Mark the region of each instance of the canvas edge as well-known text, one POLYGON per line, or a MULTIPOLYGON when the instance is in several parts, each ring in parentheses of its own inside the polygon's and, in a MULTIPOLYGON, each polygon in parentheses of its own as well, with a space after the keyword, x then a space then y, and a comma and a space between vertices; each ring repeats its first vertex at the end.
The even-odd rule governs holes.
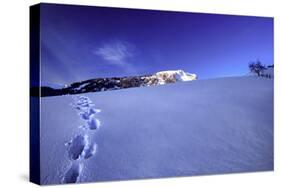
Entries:
MULTIPOLYGON (((29 122, 30 120, 29 131, 30 135, 29 142, 29 181, 36 184, 41 184, 40 161, 40 95, 39 86, 37 91, 33 91, 29 90, 29 97, 30 101, 29 105, 30 109, 29 108, 30 113, 29 122), (38 92, 38 97, 31 97, 32 92, 38 92)), ((29 38, 30 46, 29 45, 30 51, 30 55, 29 53, 30 61, 29 68, 30 72, 29 79, 29 87, 36 86, 34 85, 40 86, 40 4, 36 4, 29 7, 29 19, 30 23, 29 24, 30 34, 29 38)))

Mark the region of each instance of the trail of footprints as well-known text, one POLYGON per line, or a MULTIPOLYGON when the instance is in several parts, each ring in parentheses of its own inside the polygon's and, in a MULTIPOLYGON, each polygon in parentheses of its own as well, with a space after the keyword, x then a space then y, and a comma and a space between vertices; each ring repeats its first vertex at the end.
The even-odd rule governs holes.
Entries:
POLYGON ((68 156, 71 161, 71 164, 64 176, 62 182, 65 183, 74 183, 78 182, 81 175, 83 171, 83 164, 84 160, 88 159, 95 155, 97 150, 97 144, 92 141, 89 136, 89 131, 96 130, 100 127, 101 123, 95 116, 98 113, 102 111, 93 107, 95 106, 89 98, 84 96, 79 96, 78 98, 74 98, 75 103, 71 104, 77 111, 80 118, 86 123, 78 128, 83 129, 83 133, 75 136, 68 142, 66 144, 67 148, 68 156))

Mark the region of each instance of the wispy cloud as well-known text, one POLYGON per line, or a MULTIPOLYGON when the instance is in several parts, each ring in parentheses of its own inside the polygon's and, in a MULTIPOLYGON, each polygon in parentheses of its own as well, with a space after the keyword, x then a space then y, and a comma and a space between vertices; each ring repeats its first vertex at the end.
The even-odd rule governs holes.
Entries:
POLYGON ((113 42, 105 44, 96 50, 95 49, 94 53, 102 58, 107 62, 111 64, 116 65, 123 66, 127 64, 128 62, 127 63, 128 58, 133 57, 134 52, 134 47, 133 45, 126 42, 116 41, 114 42, 113 42))

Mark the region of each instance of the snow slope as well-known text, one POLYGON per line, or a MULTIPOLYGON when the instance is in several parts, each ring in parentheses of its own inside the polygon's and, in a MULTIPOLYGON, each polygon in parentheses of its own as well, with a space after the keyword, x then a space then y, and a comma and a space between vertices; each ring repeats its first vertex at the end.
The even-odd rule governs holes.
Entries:
POLYGON ((241 172, 264 171, 273 170, 273 79, 249 76, 245 77, 222 78, 210 80, 199 80, 191 82, 183 82, 152 87, 134 88, 112 91, 83 94, 90 105, 82 111, 75 106, 80 95, 70 96, 48 97, 42 98, 41 121, 41 178, 42 184, 53 184, 77 182, 89 182, 176 176, 199 175, 241 172), (93 118, 99 121, 100 127, 93 129, 89 129, 89 119, 85 119, 81 113, 89 114, 91 110, 101 109, 94 114, 93 118), (74 147, 70 146, 74 139, 76 143, 74 147), (71 147, 75 152, 69 152, 71 147), (91 153, 86 159, 86 153, 91 153))

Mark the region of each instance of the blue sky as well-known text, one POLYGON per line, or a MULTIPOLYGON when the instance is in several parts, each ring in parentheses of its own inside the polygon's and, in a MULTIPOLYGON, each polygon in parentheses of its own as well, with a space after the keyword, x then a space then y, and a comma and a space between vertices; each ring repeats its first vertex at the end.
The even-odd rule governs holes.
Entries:
POLYGON ((92 78, 137 75, 153 73, 158 71, 180 69, 198 75, 199 79, 206 79, 218 77, 243 75, 248 72, 248 62, 258 59, 265 64, 273 64, 273 19, 262 17, 236 16, 212 14, 200 14, 168 11, 158 11, 78 6, 71 6, 43 4, 41 8, 41 75, 42 83, 65 84, 92 78))

